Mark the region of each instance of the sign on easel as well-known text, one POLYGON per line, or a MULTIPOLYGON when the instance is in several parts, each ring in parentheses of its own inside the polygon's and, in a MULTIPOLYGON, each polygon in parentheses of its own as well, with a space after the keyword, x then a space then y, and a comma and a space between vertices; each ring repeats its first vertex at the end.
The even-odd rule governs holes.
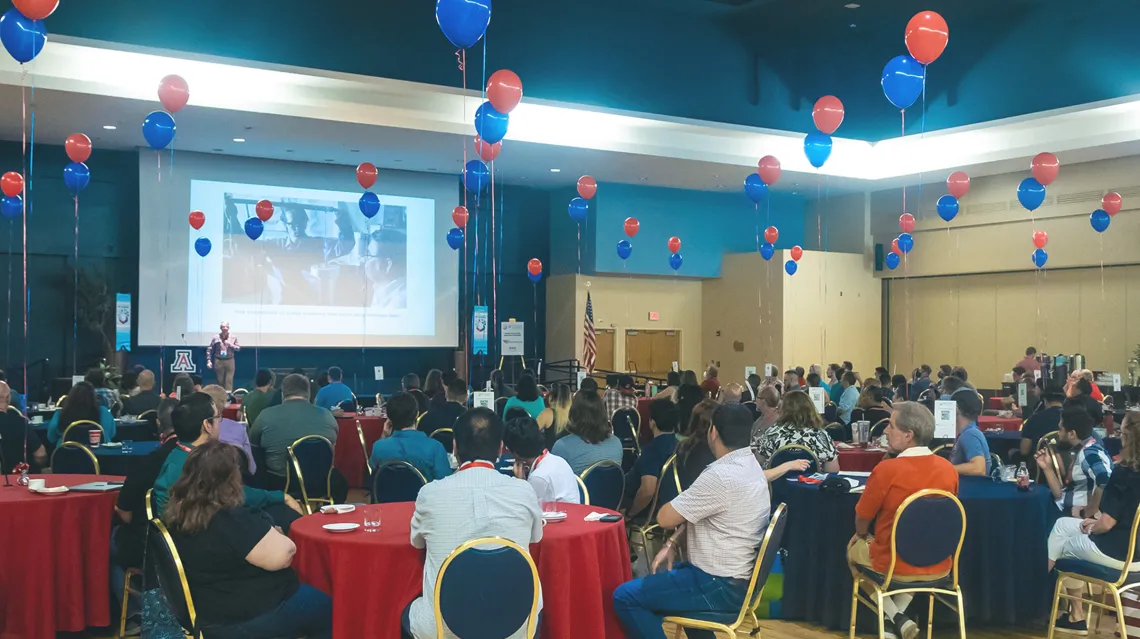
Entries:
POLYGON ((501 349, 500 354, 505 357, 514 356, 524 357, 524 323, 515 321, 507 321, 501 323, 501 349))
POLYGON ((473 407, 480 407, 494 409, 495 393, 493 392, 475 392, 473 395, 473 407))

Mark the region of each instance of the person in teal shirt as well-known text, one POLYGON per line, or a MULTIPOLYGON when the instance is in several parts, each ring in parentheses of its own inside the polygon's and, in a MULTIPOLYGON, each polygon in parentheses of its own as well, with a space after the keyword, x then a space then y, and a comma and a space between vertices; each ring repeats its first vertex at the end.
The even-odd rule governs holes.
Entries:
MULTIPOLYGON (((211 397, 203 392, 197 392, 183 399, 171 415, 175 432, 179 442, 166 459, 155 482, 153 494, 158 513, 162 512, 169 497, 169 490, 181 476, 186 459, 193 448, 206 442, 218 440, 220 416, 211 397)), ((265 511, 286 533, 289 525, 303 513, 297 501, 280 491, 267 491, 244 486, 244 504, 247 509, 265 511)))
POLYGON ((536 379, 528 372, 523 372, 516 386, 516 395, 508 400, 504 407, 504 415, 511 408, 516 406, 524 409, 532 419, 536 419, 546 407, 544 398, 539 396, 536 379))
POLYGON ((829 395, 831 402, 838 404, 842 396, 844 389, 839 378, 843 373, 843 369, 834 364, 830 364, 828 370, 829 383, 828 381, 829 395))
POLYGON ((453 473, 447 452, 442 444, 416 428, 418 405, 415 398, 407 393, 401 392, 392 396, 386 405, 388 422, 391 428, 391 436, 375 441, 370 458, 370 466, 373 470, 387 461, 404 461, 410 463, 429 481, 438 480, 449 476, 453 473))
MULTIPOLYGON (((113 441, 116 435, 116 423, 110 411, 97 403, 94 386, 87 382, 78 382, 72 388, 66 397, 60 410, 56 411, 48 425, 47 438, 54 445, 58 445, 68 426, 76 421, 87 420, 99 423, 104 432, 104 442, 113 441)), ((76 441, 87 443, 88 439, 85 434, 82 438, 72 438, 76 441)))

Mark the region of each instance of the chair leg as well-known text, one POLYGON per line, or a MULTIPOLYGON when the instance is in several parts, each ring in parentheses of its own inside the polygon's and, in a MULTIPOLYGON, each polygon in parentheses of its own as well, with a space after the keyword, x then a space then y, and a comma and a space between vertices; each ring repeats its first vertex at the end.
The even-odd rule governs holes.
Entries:
POLYGON ((1063 580, 1059 577, 1058 577, 1054 595, 1052 609, 1049 621, 1047 639, 1053 639, 1054 635, 1055 625, 1058 613, 1063 580))
POLYGON ((1117 616, 1117 621, 1118 631, 1122 639, 1124 639, 1128 636, 1126 631, 1124 628, 1124 622, 1125 618, 1121 598, 1118 590, 1114 587, 1110 589, 1114 598, 1114 600, 1117 616))
POLYGON ((885 639, 885 621, 883 609, 883 596, 880 590, 876 592, 877 602, 877 606, 875 613, 878 619, 878 639, 885 639))
POLYGON ((934 606, 936 597, 932 592, 929 597, 928 620, 927 639, 932 639, 933 616, 934 612, 934 606))
POLYGON ((125 630, 127 619, 127 612, 130 590, 130 583, 131 573, 126 573, 124 581, 124 585, 121 604, 121 614, 119 632, 117 636, 121 638, 125 636, 125 630))
POLYGON ((964 598, 960 587, 956 587, 957 595, 957 611, 959 619, 960 633, 960 639, 966 639, 966 624, 964 616, 964 598))
POLYGON ((851 604, 851 611, 849 635, 849 639, 854 639, 856 631, 856 621, 859 602, 858 598, 859 586, 859 580, 855 578, 854 582, 852 599, 851 604))

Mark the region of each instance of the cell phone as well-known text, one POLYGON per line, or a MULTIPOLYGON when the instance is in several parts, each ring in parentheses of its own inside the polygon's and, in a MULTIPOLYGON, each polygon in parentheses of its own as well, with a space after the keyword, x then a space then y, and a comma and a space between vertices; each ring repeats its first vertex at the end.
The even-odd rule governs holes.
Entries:
POLYGON ((610 515, 605 515, 600 518, 599 521, 609 523, 621 521, 622 517, 621 515, 613 514, 608 514, 610 515))

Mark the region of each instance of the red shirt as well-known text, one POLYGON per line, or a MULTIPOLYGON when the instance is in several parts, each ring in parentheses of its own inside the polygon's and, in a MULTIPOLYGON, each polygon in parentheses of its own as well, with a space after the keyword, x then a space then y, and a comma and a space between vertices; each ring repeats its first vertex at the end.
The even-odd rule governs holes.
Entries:
MULTIPOLYGON (((953 466, 948 460, 932 454, 918 455, 905 453, 899 457, 882 461, 874 469, 868 480, 865 490, 856 507, 857 518, 875 520, 874 540, 870 548, 873 569, 884 574, 889 568, 891 552, 891 535, 896 512, 905 500, 915 493, 925 489, 941 489, 956 495, 958 491, 959 477, 953 466)), ((896 564, 895 573, 901 575, 947 574, 951 569, 952 560, 948 559, 936 565, 924 567, 915 567, 900 560, 896 564)))
POLYGON ((700 386, 706 395, 715 399, 719 392, 720 386, 719 382, 717 378, 706 378, 700 386))

